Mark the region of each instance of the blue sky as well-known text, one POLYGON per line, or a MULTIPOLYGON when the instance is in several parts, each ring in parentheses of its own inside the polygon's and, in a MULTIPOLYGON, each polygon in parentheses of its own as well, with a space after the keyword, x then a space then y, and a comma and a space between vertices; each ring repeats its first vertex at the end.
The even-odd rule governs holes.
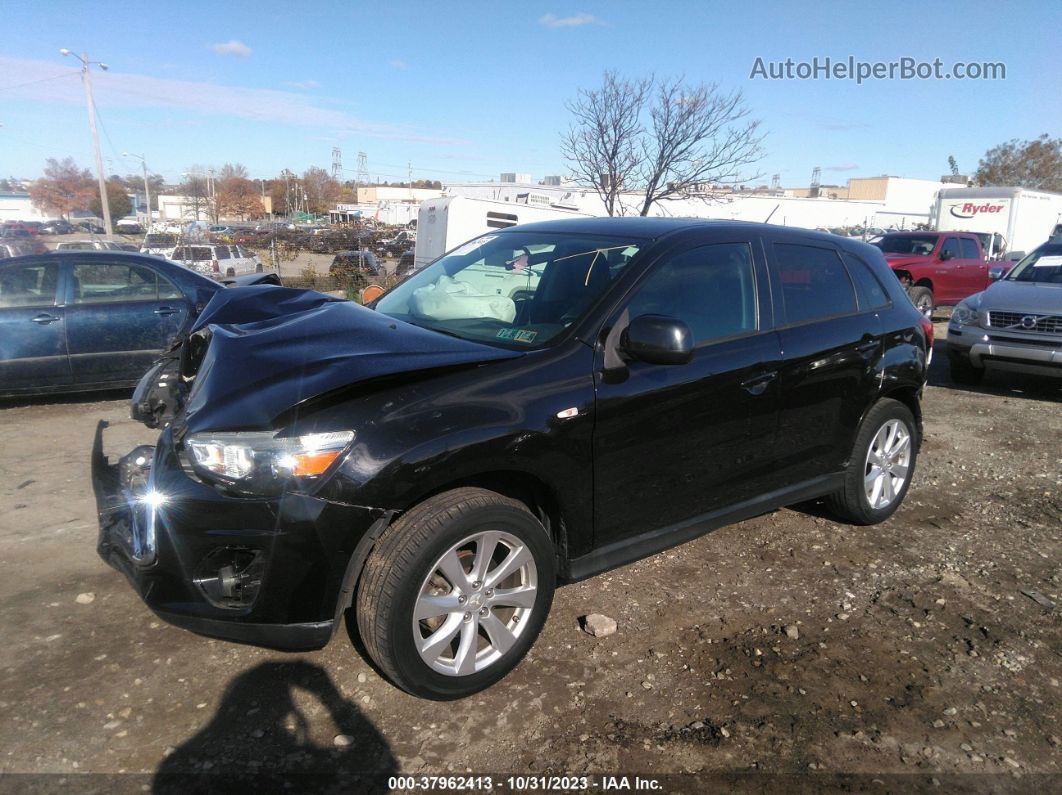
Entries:
POLYGON ((880 173, 934 179, 946 172, 949 153, 970 173, 986 149, 1008 139, 1062 134, 1062 102, 1060 98, 1062 2, 923 2, 884 4, 819 2, 522 2, 203 2, 187 0, 175 4, 58 2, 5 4, 0 60, 0 175, 36 177, 48 157, 72 156, 84 168, 93 165, 84 98, 73 60, 58 53, 64 46, 108 63, 111 71, 94 74, 107 172, 136 172, 140 163, 121 156, 122 151, 144 153, 151 168, 175 182, 189 166, 243 162, 254 177, 272 177, 282 168, 330 167, 332 146, 342 147, 347 178, 354 178, 358 151, 366 152, 371 177, 404 180, 409 160, 415 177, 450 181, 495 178, 500 171, 525 171, 537 176, 566 172, 557 141, 568 120, 563 104, 582 87, 594 87, 607 67, 635 77, 654 72, 741 89, 768 134, 760 173, 780 173, 783 186, 807 185, 814 166, 822 166, 824 183, 880 173), (852 56, 864 61, 890 60, 1003 61, 1008 78, 998 81, 750 81, 753 61, 852 56))

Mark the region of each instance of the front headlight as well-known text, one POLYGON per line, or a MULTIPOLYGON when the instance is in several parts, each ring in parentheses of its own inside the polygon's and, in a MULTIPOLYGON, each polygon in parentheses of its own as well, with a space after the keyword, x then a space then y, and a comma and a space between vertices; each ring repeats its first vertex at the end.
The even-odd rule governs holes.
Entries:
POLYGON ((256 493, 265 494, 279 493, 287 482, 294 478, 316 478, 326 471, 355 438, 355 431, 341 431, 280 438, 276 432, 224 432, 191 434, 184 443, 191 456, 193 466, 207 477, 256 493))
POLYGON ((949 324, 956 327, 971 326, 980 326, 980 316, 978 311, 968 304, 961 303, 954 308, 949 324))

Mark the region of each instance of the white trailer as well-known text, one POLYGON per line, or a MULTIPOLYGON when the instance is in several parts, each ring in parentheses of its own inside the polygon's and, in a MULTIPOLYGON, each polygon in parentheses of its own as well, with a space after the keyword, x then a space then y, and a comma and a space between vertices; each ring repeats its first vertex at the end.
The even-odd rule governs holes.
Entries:
POLYGON ((586 213, 536 205, 459 196, 451 196, 425 200, 421 204, 418 216, 414 264, 415 268, 423 267, 462 243, 490 231, 528 223, 565 218, 590 217, 586 213))
MULTIPOLYGON (((965 231, 983 234, 1002 235, 1009 259, 1029 251, 1047 241, 1056 225, 1062 222, 1062 194, 1011 187, 941 189, 937 194, 933 217, 934 226, 939 231, 965 231)), ((986 256, 999 256, 1000 252, 986 252, 986 256)))

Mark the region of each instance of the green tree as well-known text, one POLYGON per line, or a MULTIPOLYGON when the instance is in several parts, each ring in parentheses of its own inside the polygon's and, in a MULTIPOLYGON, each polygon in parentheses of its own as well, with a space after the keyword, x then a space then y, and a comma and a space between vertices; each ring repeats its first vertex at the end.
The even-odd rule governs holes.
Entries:
MULTIPOLYGON (((129 215, 132 209, 132 204, 128 194, 128 188, 122 181, 112 179, 106 182, 106 190, 111 219, 115 221, 129 215)), ((99 194, 97 189, 89 203, 89 209, 98 217, 102 217, 102 206, 99 194)))

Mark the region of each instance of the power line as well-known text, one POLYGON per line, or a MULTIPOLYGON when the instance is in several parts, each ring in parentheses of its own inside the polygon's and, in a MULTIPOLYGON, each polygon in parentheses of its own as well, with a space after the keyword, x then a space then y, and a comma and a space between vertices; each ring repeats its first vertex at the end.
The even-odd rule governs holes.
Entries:
POLYGON ((49 81, 68 77, 81 74, 79 70, 70 72, 16 84, 4 86, 0 86, 0 91, 6 90, 10 90, 49 81))

